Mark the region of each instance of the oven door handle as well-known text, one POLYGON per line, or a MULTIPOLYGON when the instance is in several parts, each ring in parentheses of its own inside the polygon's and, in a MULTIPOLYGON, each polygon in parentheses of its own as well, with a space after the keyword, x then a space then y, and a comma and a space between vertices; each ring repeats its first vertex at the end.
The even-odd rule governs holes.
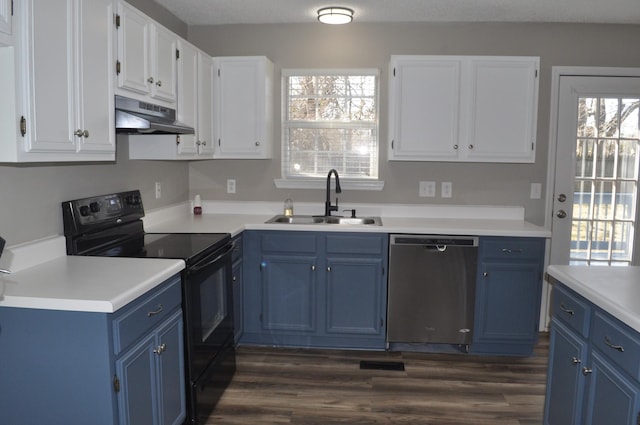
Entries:
POLYGON ((189 274, 197 273, 201 270, 217 262, 225 256, 229 254, 234 248, 234 244, 232 243, 227 246, 224 252, 217 256, 212 260, 208 261, 204 264, 199 264, 190 268, 187 270, 189 274))

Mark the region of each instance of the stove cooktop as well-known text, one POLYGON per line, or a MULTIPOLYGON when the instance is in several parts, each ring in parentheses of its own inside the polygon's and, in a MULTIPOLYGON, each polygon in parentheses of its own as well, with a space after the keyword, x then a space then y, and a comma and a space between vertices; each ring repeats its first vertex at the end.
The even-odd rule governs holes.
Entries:
POLYGON ((139 235, 135 235, 125 240, 104 248, 83 254, 85 255, 115 257, 154 258, 163 258, 182 259, 188 262, 195 262, 200 257, 212 252, 229 243, 231 235, 224 233, 202 234, 170 233, 146 233, 139 235))

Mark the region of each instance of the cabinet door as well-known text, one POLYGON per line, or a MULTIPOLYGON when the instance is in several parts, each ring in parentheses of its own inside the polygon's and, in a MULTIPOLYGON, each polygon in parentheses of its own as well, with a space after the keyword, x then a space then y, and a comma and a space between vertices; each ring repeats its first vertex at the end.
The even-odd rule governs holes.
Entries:
POLYGON ((157 345, 155 334, 150 334, 120 358, 116 363, 116 373, 120 380, 120 390, 117 395, 120 425, 157 424, 156 404, 157 377, 155 361, 153 351, 157 345))
POLYGON ((382 335, 384 327, 383 314, 383 292, 382 277, 383 273, 382 258, 355 258, 327 257, 326 287, 326 331, 330 334, 351 334, 382 335))
POLYGON ((414 59, 406 58, 393 60, 391 64, 390 137, 392 141, 389 151, 389 160, 436 160, 445 158, 454 159, 458 156, 458 129, 460 117, 460 80, 461 60, 436 58, 430 59, 414 59))
POLYGON ((118 74, 118 87, 136 92, 142 94, 150 94, 150 85, 149 80, 152 77, 150 65, 150 39, 151 23, 147 16, 146 16, 124 2, 120 1, 118 4, 120 20, 120 25, 117 32, 118 52, 118 60, 120 64, 120 70, 118 74))
POLYGON ((474 341, 479 342, 493 341, 516 342, 536 341, 537 334, 541 279, 539 264, 531 263, 483 263, 478 283, 474 335, 474 341))
POLYGON ((538 58, 475 58, 470 59, 469 99, 464 103, 468 109, 466 153, 469 159, 475 161, 500 162, 535 162, 535 146, 538 82, 537 74, 538 58))
POLYGON ((160 409, 159 425, 182 425, 186 415, 186 401, 184 367, 184 345, 182 312, 178 311, 157 331, 157 345, 155 349, 155 353, 158 366, 158 397, 160 409))
POLYGON ((12 32, 12 0, 0 0, 0 33, 11 34, 12 32))
POLYGON ((261 263, 262 289, 262 328, 270 330, 316 332, 317 328, 316 322, 317 260, 315 256, 269 255, 264 255, 261 263))
POLYGON ((544 425, 581 425, 582 404, 585 384, 585 379, 582 370, 588 363, 586 342, 564 325, 554 318, 551 325, 548 375, 545 402, 544 425))
POLYGON ((236 345, 238 343, 242 335, 244 327, 243 312, 243 299, 244 297, 242 261, 237 261, 233 266, 232 272, 233 290, 234 312, 234 332, 236 345))
POLYGON ((217 158, 266 158, 271 157, 270 147, 272 135, 267 132, 268 125, 265 110, 269 107, 266 90, 271 88, 264 85, 272 83, 267 81, 266 68, 267 64, 265 58, 240 58, 236 59, 224 58, 216 58, 216 80, 214 98, 214 115, 215 119, 214 126, 217 158))
POLYGON ((74 152, 76 148, 74 96, 74 35, 73 2, 69 0, 62 2, 53 2, 46 0, 31 0, 26 2, 24 13, 25 30, 22 34, 25 50, 21 66, 27 73, 23 96, 27 107, 23 112, 27 122, 27 130, 25 151, 30 152, 74 152))
POLYGON ((177 79, 176 74, 176 61, 177 39, 176 35, 166 29, 155 24, 151 24, 151 62, 153 82, 151 84, 151 95, 155 98, 171 102, 175 102, 177 97, 176 84, 177 79))
POLYGON ((214 66, 212 57, 198 51, 198 129, 197 127, 199 146, 199 155, 211 157, 214 152, 213 119, 213 102, 214 66))
POLYGON ((610 424, 635 425, 640 417, 640 389, 637 384, 632 381, 620 372, 603 356, 596 350, 591 350, 591 372, 587 378, 587 391, 584 403, 585 415, 583 423, 587 425, 606 425, 610 424))
POLYGON ((77 43, 77 51, 76 55, 79 65, 77 69, 83 73, 75 78, 79 88, 75 102, 77 109, 76 128, 83 131, 83 136, 78 138, 78 151, 87 153, 96 152, 115 152, 114 103, 112 63, 112 39, 113 2, 109 0, 94 0, 92 1, 78 1, 77 6, 79 16, 78 31, 81 36, 77 43))
POLYGON ((179 57, 177 63, 178 95, 177 100, 177 120, 182 123, 196 128, 196 134, 192 135, 186 134, 180 136, 180 142, 177 146, 177 155, 190 155, 195 156, 198 152, 196 142, 199 138, 197 113, 198 91, 198 52, 196 48, 188 43, 179 40, 178 45, 179 57))

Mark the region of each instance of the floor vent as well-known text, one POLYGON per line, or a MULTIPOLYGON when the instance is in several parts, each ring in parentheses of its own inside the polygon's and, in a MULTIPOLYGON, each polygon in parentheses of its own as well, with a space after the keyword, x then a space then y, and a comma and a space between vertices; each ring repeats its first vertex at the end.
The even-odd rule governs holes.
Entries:
POLYGON ((360 369, 366 369, 385 370, 400 371, 404 371, 405 367, 403 362, 389 361, 372 361, 360 360, 360 369))

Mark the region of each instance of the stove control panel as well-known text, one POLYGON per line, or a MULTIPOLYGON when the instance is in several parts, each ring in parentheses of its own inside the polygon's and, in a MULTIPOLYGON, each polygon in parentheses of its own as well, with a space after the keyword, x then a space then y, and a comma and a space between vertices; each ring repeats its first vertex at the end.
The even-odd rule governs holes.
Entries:
POLYGON ((116 225, 122 223, 138 220, 144 216, 144 210, 141 197, 139 190, 130 191, 68 201, 62 203, 64 227, 65 227, 65 235, 86 232, 104 225, 116 225))

